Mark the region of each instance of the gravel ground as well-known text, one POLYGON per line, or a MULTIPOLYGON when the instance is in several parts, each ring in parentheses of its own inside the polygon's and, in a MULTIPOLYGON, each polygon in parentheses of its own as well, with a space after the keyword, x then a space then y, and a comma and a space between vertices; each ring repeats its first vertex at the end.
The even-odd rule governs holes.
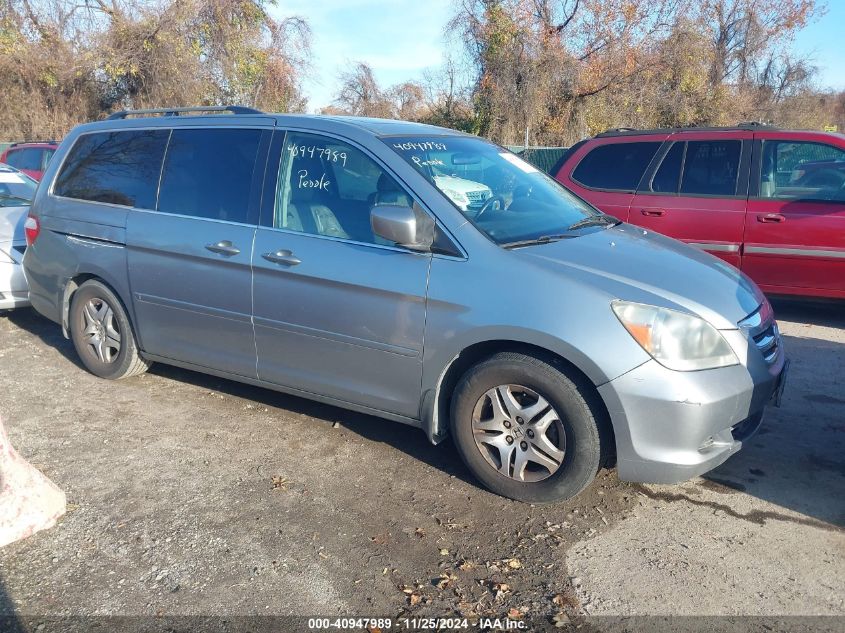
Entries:
POLYGON ((0 612, 32 623, 45 616, 90 615, 431 615, 506 616, 547 623, 560 612, 581 623, 584 615, 845 615, 845 312, 841 305, 778 303, 776 308, 793 365, 782 409, 770 409, 763 429, 744 450, 709 475, 678 486, 638 486, 619 482, 614 472, 604 472, 577 501, 550 506, 534 506, 501 499, 477 487, 449 443, 433 448, 418 430, 328 406, 161 365, 144 376, 121 382, 102 381, 84 371, 57 327, 28 309, 0 317, 0 414, 17 449, 68 493, 69 512, 55 528, 0 550, 0 612))

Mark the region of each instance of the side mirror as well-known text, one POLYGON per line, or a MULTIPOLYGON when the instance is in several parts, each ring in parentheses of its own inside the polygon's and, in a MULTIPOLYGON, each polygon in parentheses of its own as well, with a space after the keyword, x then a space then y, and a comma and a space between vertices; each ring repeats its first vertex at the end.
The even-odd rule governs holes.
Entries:
POLYGON ((371 208, 370 216, 373 233, 391 242, 415 251, 430 251, 434 238, 434 222, 432 218, 415 204, 413 208, 404 206, 392 205, 378 205, 371 208))

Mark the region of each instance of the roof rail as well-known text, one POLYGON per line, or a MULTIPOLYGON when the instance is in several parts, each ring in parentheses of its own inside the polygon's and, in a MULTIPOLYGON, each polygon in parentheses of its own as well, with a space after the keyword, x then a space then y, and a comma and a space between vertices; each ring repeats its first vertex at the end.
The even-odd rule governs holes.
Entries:
POLYGON ((24 141, 14 142, 8 145, 8 147, 14 147, 22 145, 33 144, 58 144, 58 141, 54 140, 31 140, 29 141, 24 141))
POLYGON ((106 120, 111 120, 124 119, 130 116, 158 114, 165 116, 176 116, 186 113, 211 112, 230 112, 237 115, 250 114, 265 114, 261 111, 250 107, 233 105, 231 106, 201 106, 145 109, 131 110, 126 110, 115 112, 108 116, 106 120))

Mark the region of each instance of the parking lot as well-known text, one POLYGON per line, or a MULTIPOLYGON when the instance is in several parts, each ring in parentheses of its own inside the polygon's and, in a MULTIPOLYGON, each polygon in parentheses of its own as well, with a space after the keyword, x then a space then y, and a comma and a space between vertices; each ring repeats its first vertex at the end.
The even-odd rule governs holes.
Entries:
POLYGON ((55 528, 0 550, 0 612, 27 620, 53 615, 321 614, 509 616, 547 621, 561 611, 574 618, 587 614, 844 615, 845 607, 845 315, 841 304, 775 304, 792 367, 782 409, 770 409, 762 430, 739 454, 708 475, 677 486, 646 486, 620 483, 614 472, 605 472, 575 502, 537 507, 496 497, 476 486, 449 443, 433 448, 416 429, 292 397, 162 365, 143 376, 120 382, 103 381, 84 371, 59 328, 28 309, 0 317, 0 412, 16 449, 68 493, 68 513, 55 528))

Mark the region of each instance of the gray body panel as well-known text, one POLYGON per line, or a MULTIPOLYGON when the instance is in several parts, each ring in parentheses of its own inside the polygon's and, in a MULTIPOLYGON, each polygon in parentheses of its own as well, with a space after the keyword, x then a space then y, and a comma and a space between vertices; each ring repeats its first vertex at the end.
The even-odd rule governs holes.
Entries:
POLYGON ((255 343, 258 353, 258 376, 261 380, 411 417, 418 417, 427 283, 430 256, 396 249, 261 227, 256 238, 254 265, 254 305, 255 343), (261 255, 287 249, 302 262, 294 267, 269 261, 261 255))
POLYGON ((143 211, 130 213, 126 229, 128 268, 136 319, 136 330, 141 348, 149 353, 249 377, 256 377, 254 340, 252 322, 251 264, 252 248, 256 227, 226 222, 143 211), (227 240, 241 252, 229 257, 209 251, 205 246, 227 240))
MULTIPOLYGON (((445 437, 447 426, 442 405, 449 397, 440 391, 447 369, 464 351, 478 344, 529 345, 565 359, 596 386, 613 423, 621 477, 639 481, 669 481, 704 472, 737 451, 742 442, 729 438, 733 426, 760 413, 769 400, 783 366, 783 356, 769 365, 737 323, 765 301, 760 291, 739 272, 715 258, 680 243, 624 225, 549 244, 505 250, 480 233, 439 191, 377 137, 384 134, 459 134, 420 124, 338 117, 238 115, 109 121, 78 127, 63 141, 40 186, 32 209, 42 222, 42 234, 24 258, 36 310, 63 324, 74 279, 101 277, 123 300, 138 333, 141 350, 149 358, 313 398, 422 427, 434 442, 445 437), (93 130, 240 125, 339 136, 367 151, 428 211, 461 251, 458 256, 434 255, 293 232, 252 225, 198 219, 55 198, 49 188, 78 134, 93 130), (698 372, 675 372, 658 365, 628 334, 609 307, 613 299, 647 303, 699 315, 721 330, 741 359, 741 365, 698 372), (205 245, 230 240, 241 252, 229 258, 210 253, 205 245), (263 254, 289 250, 300 262, 290 266, 267 260, 263 254)), ((264 196, 274 186, 276 174, 267 170, 264 196)))

